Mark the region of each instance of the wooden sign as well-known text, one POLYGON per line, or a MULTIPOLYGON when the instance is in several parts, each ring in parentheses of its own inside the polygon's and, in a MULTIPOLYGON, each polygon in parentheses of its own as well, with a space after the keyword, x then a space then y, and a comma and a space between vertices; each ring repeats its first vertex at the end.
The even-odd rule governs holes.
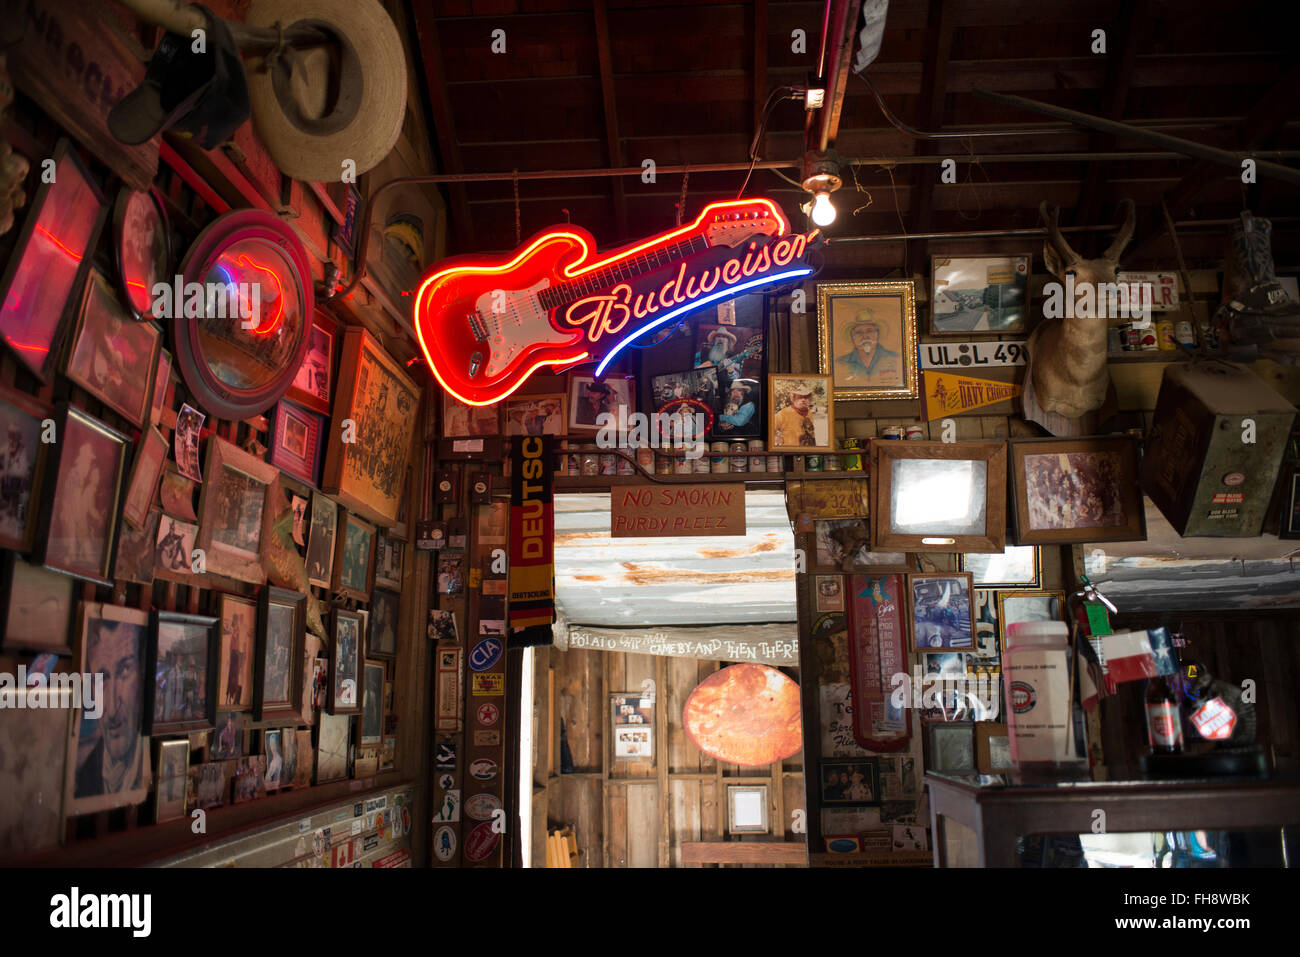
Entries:
POLYGON ((701 626, 672 626, 638 629, 607 628, 583 625, 569 626, 556 643, 562 650, 584 649, 735 662, 751 662, 781 666, 798 666, 798 638, 795 623, 788 622, 761 625, 701 626))
MULTIPOLYGON (((155 136, 141 145, 131 146, 119 142, 108 129, 107 118, 112 107, 144 80, 145 68, 101 21, 101 15, 83 0, 29 0, 0 23, 0 49, 7 49, 12 82, 136 190, 148 190, 157 173, 160 137, 155 136)), ((40 157, 30 157, 34 166, 39 166, 40 157)))
POLYGON ((925 418, 930 421, 977 411, 986 415, 1010 414, 1013 410, 1010 404, 1022 391, 1021 386, 1013 381, 975 377, 936 371, 924 371, 921 376, 925 418))
POLYGON ((1026 365, 1027 352, 1024 341, 946 341, 942 342, 924 342, 919 345, 920 369, 939 369, 950 371, 962 369, 972 371, 982 368, 1026 365))
POLYGON ((709 485, 644 485, 616 487, 611 491, 611 537, 743 536, 746 532, 745 513, 745 488, 742 483, 709 485))

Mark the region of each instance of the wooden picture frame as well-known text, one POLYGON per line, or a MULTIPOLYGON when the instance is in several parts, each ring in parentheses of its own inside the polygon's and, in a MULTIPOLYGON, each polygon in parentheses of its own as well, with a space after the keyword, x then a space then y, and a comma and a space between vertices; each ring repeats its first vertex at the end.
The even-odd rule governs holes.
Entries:
POLYGON ((1002 553, 963 553, 959 555, 959 570, 972 572, 975 589, 1037 589, 1041 583, 1041 556, 1038 546, 1007 544, 1002 553), (1027 563, 1032 565, 1032 573, 1017 573, 1017 569, 1023 569, 1027 563))
POLYGON ((907 609, 909 640, 909 651, 913 653, 952 652, 973 653, 976 649, 973 575, 967 572, 941 572, 937 573, 912 573, 907 576, 907 609), (918 624, 918 615, 924 616, 918 624))
POLYGON ((315 489, 319 487, 329 418, 288 399, 281 399, 276 405, 271 415, 266 460, 275 467, 315 489))
POLYGON ((170 444, 157 428, 150 425, 143 429, 136 451, 123 503, 122 518, 125 523, 137 531, 143 530, 147 523, 149 512, 154 503, 170 449, 170 444))
POLYGON ((377 531, 375 526, 351 513, 344 511, 340 520, 335 548, 332 589, 336 594, 361 601, 368 601, 374 584, 374 556, 377 531), (359 562, 356 552, 362 550, 359 562))
POLYGON ((159 510, 159 520, 155 533, 153 574, 155 578, 180 584, 193 584, 200 579, 192 570, 192 556, 198 539, 199 527, 196 523, 187 522, 159 510))
POLYGON ((334 373, 338 328, 335 322, 318 309, 315 313, 308 334, 308 349, 285 395, 304 408, 329 416, 333 397, 334 373))
POLYGON ((329 663, 329 678, 326 709, 330 715, 353 715, 363 713, 363 664, 365 660, 364 636, 361 616, 355 612, 335 607, 330 620, 329 663))
POLYGON ((727 785, 728 819, 727 834, 767 833, 771 830, 769 808, 768 785, 727 785))
POLYGON ((501 434, 500 423, 500 403, 486 406, 471 406, 462 402, 450 393, 442 391, 442 409, 441 434, 447 437, 497 436, 501 434))
POLYGON ((72 630, 78 599, 77 583, 74 578, 25 561, 13 551, 0 551, 0 651, 7 653, 23 650, 48 652, 60 655, 71 655, 73 651, 72 630))
POLYGON ((154 375, 154 379, 151 391, 149 423, 156 426, 160 421, 162 409, 167 396, 168 387, 170 383, 173 364, 173 356, 166 348, 160 349, 154 375))
POLYGON ((1025 333, 1029 309, 1029 282, 1033 255, 1025 253, 990 256, 931 256, 931 287, 929 333, 935 336, 981 335, 1021 335, 1025 333))
POLYGON ((822 453, 835 451, 835 426, 831 377, 824 375, 768 375, 768 452, 822 453), (795 407, 795 395, 807 396, 806 408, 795 407))
POLYGON ((339 505, 318 491, 311 494, 309 529, 305 560, 309 584, 328 589, 332 584, 338 525, 339 505))
POLYGON ((47 464, 52 453, 49 443, 42 442, 43 422, 51 417, 52 407, 30 395, 0 387, 0 433, 3 437, 5 454, 0 461, 0 478, 4 483, 3 506, 0 510, 0 548, 24 552, 31 551, 35 536, 47 464), (15 436, 19 446, 15 449, 15 436))
POLYGON ((352 720, 349 716, 322 713, 315 729, 315 755, 314 784, 319 785, 349 778, 348 769, 352 720))
POLYGON ((398 590, 402 588, 405 552, 405 544, 388 534, 380 534, 377 538, 375 548, 374 586, 398 590))
POLYGON ((265 544, 265 522, 271 487, 278 475, 274 467, 214 435, 209 441, 200 498, 198 547, 204 550, 207 572, 254 584, 263 584, 267 577, 261 559, 265 544))
POLYGON ((150 633, 145 704, 144 733, 152 736, 214 729, 216 725, 218 674, 222 641, 220 618, 179 613, 154 609, 150 616, 150 633), (180 641, 192 645, 196 640, 200 643, 194 651, 181 651, 180 641), (203 662, 202 674, 193 672, 197 660, 203 662), (174 651, 177 656, 174 667, 169 667, 169 658, 174 651), (180 660, 182 655, 189 659, 184 662, 180 660))
POLYGON ((255 720, 299 719, 301 715, 304 643, 306 624, 307 594, 268 585, 259 595, 255 659, 253 711, 255 720))
POLYGON ((818 786, 822 807, 859 807, 880 806, 883 801, 880 784, 879 757, 861 757, 859 758, 825 759, 820 762, 819 769, 818 786))
POLYGON ((1125 435, 1071 439, 1045 438, 1009 440, 1008 445, 1013 519, 1017 544, 1073 544, 1145 540, 1146 536, 1145 508, 1138 480, 1138 443, 1134 437, 1125 435))
POLYGON ((982 774, 996 774, 1013 772, 1016 768, 1010 759, 1008 728, 1006 724, 985 721, 975 723, 974 728, 976 750, 976 770, 982 774), (999 738, 1008 743, 1004 745, 994 742, 999 738))
POLYGON ((321 488, 347 508, 380 525, 395 525, 414 438, 421 392, 400 366, 367 331, 353 327, 345 333, 337 392, 321 488), (343 442, 343 422, 352 421, 354 441, 343 442))
POLYGON ((502 408, 502 432, 503 436, 542 435, 564 436, 568 420, 567 399, 566 393, 521 395, 517 393, 499 403, 502 408))
POLYGON ((625 417, 636 411, 636 379, 630 376, 606 376, 598 380, 589 375, 570 374, 568 378, 566 421, 568 434, 597 433, 603 428, 596 421, 601 413, 607 413, 614 417, 611 422, 616 431, 620 407, 626 408, 625 417), (592 386, 604 390, 605 399, 598 408, 589 401, 592 386))
POLYGON ((189 738, 182 739, 158 741, 156 745, 156 778, 154 813, 154 823, 164 823, 185 818, 187 809, 187 792, 189 785, 189 738))
POLYGON ((928 771, 958 774, 976 772, 976 763, 974 732, 974 723, 962 721, 931 721, 926 724, 926 767, 928 771))
POLYGON ((1006 458, 1003 441, 949 443, 925 441, 874 441, 872 445, 872 549, 879 551, 1003 552, 1005 546, 1006 458), (936 502, 965 509, 936 516, 936 502), (975 463, 963 468, 960 463, 975 463))
POLYGON ((917 367, 917 329, 914 282, 908 281, 818 282, 817 287, 819 373, 831 376, 834 400, 916 399, 920 394, 917 367), (874 343, 867 327, 873 324, 877 327, 874 343), (863 326, 860 339, 854 340, 854 329, 863 326), (870 358, 864 361, 863 352, 870 352, 870 358))
POLYGON ((256 664, 255 657, 257 614, 257 603, 251 599, 221 592, 218 599, 218 614, 221 630, 221 655, 218 670, 218 711, 247 712, 252 710, 256 664))
MULTIPOLYGON (((266 729, 263 733, 262 749, 266 762, 264 778, 264 786, 266 791, 279 790, 284 784, 282 777, 285 767, 286 754, 284 741, 285 733, 284 729, 266 729)), ((288 734, 293 735, 293 730, 289 729, 288 734)))
POLYGON ((1022 590, 1009 593, 997 592, 997 623, 1000 655, 1005 656, 1007 629, 1010 624, 1028 621, 1065 621, 1066 611, 1066 593, 1062 590, 1022 590), (1050 615, 1050 600, 1055 600, 1057 611, 1055 616, 1050 615), (1032 607, 1032 614, 1025 615, 1032 607))
POLYGON ((392 659, 396 657, 400 634, 400 593, 377 587, 372 592, 369 612, 366 622, 366 643, 368 655, 375 658, 392 659))
POLYGON ((384 687, 386 676, 385 662, 366 659, 364 663, 363 676, 363 683, 365 690, 362 695, 363 707, 361 717, 358 723, 358 741, 361 747, 377 746, 382 744, 384 719, 384 687))

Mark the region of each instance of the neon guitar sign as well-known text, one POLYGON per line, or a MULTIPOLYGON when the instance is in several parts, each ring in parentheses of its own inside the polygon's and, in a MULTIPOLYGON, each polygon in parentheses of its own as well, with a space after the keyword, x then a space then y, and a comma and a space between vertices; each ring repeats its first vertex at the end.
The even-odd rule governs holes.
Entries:
POLYGON ((715 203, 705 208, 695 222, 599 258, 593 257, 594 241, 587 231, 572 226, 556 227, 537 234, 506 262, 471 255, 446 261, 422 281, 415 298, 415 326, 425 358, 442 387, 469 405, 489 405, 509 396, 540 368, 557 371, 598 358, 597 377, 632 342, 693 310, 754 290, 790 281, 813 272, 804 260, 808 237, 789 234, 789 225, 777 205, 763 198, 715 203))

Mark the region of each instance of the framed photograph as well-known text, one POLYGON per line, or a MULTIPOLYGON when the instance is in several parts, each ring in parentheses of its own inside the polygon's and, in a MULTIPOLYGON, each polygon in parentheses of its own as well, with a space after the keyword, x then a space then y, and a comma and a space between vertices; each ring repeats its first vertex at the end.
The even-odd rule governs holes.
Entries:
POLYGON ((35 558, 48 567, 100 585, 111 584, 110 571, 129 443, 125 436, 74 406, 61 404, 56 418, 59 441, 52 445, 54 483, 45 482, 46 494, 36 541, 35 558))
POLYGON ((326 588, 331 587, 338 519, 338 504, 317 491, 311 495, 311 513, 305 561, 309 584, 326 588))
POLYGON ((959 558, 959 570, 972 572, 975 587, 1003 589, 1039 588, 1041 578, 1039 552, 1037 546, 1023 545, 1007 545, 1001 554, 989 553, 961 554, 959 558))
POLYGON ((88 276, 80 304, 80 311, 68 351, 65 368, 67 377, 138 427, 142 427, 151 408, 151 390, 155 365, 161 346, 161 332, 151 322, 136 322, 121 304, 114 289, 100 272, 92 270, 88 276))
POLYGON ((248 755, 238 761, 236 766, 233 803, 238 804, 260 799, 266 797, 265 775, 267 764, 266 755, 248 755))
POLYGON ((127 525, 138 531, 143 529, 148 520, 150 508, 154 503, 169 450, 167 439, 153 426, 149 426, 142 432, 137 448, 123 505, 122 518, 127 525))
POLYGON ((1005 547, 1006 458, 1004 442, 986 442, 872 441, 872 547, 885 550, 1001 553, 1005 547))
POLYGON ((373 583, 375 527, 350 513, 344 513, 340 526, 336 548, 332 588, 338 595, 368 602, 373 583))
POLYGON ((599 416, 607 413, 615 418, 609 421, 616 423, 620 417, 620 409, 624 410, 624 418, 635 411, 635 380, 631 377, 610 376, 597 380, 590 376, 570 375, 568 397, 568 432, 598 432, 601 427, 599 416))
POLYGON ((82 674, 103 675, 103 712, 93 716, 81 706, 75 708, 66 755, 67 760, 65 809, 69 817, 144 803, 151 783, 149 747, 144 732, 146 680, 145 662, 149 628, 149 613, 140 610, 105 604, 84 602, 78 607, 82 674))
POLYGON ((975 647, 973 590, 971 573, 950 573, 914 574, 908 576, 909 613, 911 620, 911 652, 924 652, 942 649, 958 649, 973 651, 975 647))
POLYGON ((1014 334, 1025 332, 1029 301, 1028 284, 1032 255, 1025 253, 1020 255, 987 257, 950 257, 932 256, 931 335, 978 333, 1014 334))
POLYGON ((1300 538, 1300 470, 1295 470, 1290 477, 1288 486, 1283 498, 1282 511, 1279 538, 1300 538))
POLYGON ((222 761, 242 757, 243 750, 244 714, 235 712, 218 713, 216 730, 212 737, 209 759, 213 761, 222 761))
POLYGON ((284 718, 295 719, 300 717, 307 594, 267 585, 259 596, 256 656, 257 665, 254 681, 253 710, 255 719, 259 721, 284 718))
POLYGON ((770 375, 767 380, 770 402, 768 452, 830 452, 835 448, 834 416, 831 398, 831 380, 829 376, 770 375))
POLYGON ((230 799, 230 784, 234 771, 235 761, 212 761, 190 767, 189 771, 190 785, 195 797, 195 807, 206 809, 222 806, 230 799))
POLYGON ((149 423, 155 426, 159 423, 163 406, 166 401, 173 361, 171 353, 161 348, 151 390, 151 403, 149 423))
POLYGON ((328 416, 331 410, 332 384, 337 328, 334 322, 318 310, 314 316, 308 335, 308 347, 304 358, 286 395, 302 406, 328 416))
POLYGON ((375 585, 395 589, 402 588, 403 567, 405 550, 404 544, 385 535, 379 535, 376 544, 376 551, 374 581, 375 585))
POLYGON ((317 740, 315 750, 316 763, 315 772, 315 785, 348 778, 348 761, 350 745, 351 718, 345 715, 337 715, 322 713, 316 729, 317 740))
POLYGON ((115 580, 151 585, 155 578, 155 551, 161 514, 160 509, 154 508, 149 511, 144 527, 138 531, 124 524, 119 531, 119 539, 114 563, 113 576, 115 580))
POLYGON ((457 624, 454 612, 429 608, 427 634, 428 638, 441 645, 459 645, 457 624))
POLYGON ((331 620, 330 663, 327 709, 330 715, 350 715, 362 713, 361 665, 364 660, 364 641, 361 616, 354 612, 335 607, 331 620))
POLYGON ((389 659, 396 657, 399 625, 400 594, 376 587, 372 595, 369 618, 366 636, 367 653, 373 657, 389 659))
POLYGON ((384 707, 384 689, 386 668, 383 662, 367 660, 364 666, 364 680, 363 709, 359 732, 361 746, 374 746, 382 744, 384 707))
POLYGON ((633 692, 610 695, 611 708, 613 755, 616 761, 653 761, 655 756, 654 725, 654 698, 633 692))
POLYGON ((192 559, 198 535, 198 525, 182 521, 160 512, 154 549, 154 577, 187 585, 193 582, 192 559))
POLYGON ((917 374, 915 292, 912 281, 880 281, 876 282, 826 282, 817 284, 818 318, 819 373, 831 376, 834 400, 915 399, 919 394, 917 374))
POLYGON ((135 319, 141 321, 158 321, 168 317, 154 315, 153 305, 155 301, 152 291, 158 282, 172 283, 170 234, 164 206, 160 194, 155 190, 137 190, 124 185, 118 193, 114 208, 113 229, 116 256, 115 261, 121 292, 135 319))
POLYGON ((870 547, 870 525, 865 518, 815 520, 813 533, 816 567, 820 570, 835 570, 846 573, 867 571, 880 574, 897 572, 906 573, 915 570, 915 565, 904 552, 871 552, 870 547))
POLYGON ((71 577, 28 563, 11 551, 0 552, 0 649, 7 653, 23 650, 49 652, 60 655, 71 655, 73 618, 76 607, 76 581, 71 577))
POLYGON ((999 632, 1001 653, 1005 653, 1007 630, 1010 624, 1039 621, 1065 621, 1066 601, 1065 591, 1023 591, 1011 593, 997 593, 997 624, 999 632))
POLYGON ((0 548, 26 552, 31 550, 36 527, 37 512, 35 490, 42 487, 49 445, 41 441, 42 422, 50 416, 51 408, 27 394, 0 389, 0 429, 3 433, 3 454, 0 458, 0 548))
POLYGON ((929 755, 927 770, 954 773, 974 773, 976 769, 976 759, 974 747, 973 723, 960 721, 937 721, 926 724, 929 755))
POLYGON ((149 655, 147 673, 151 681, 147 689, 144 734, 159 735, 214 729, 216 721, 217 695, 217 676, 221 643, 220 619, 158 610, 151 612, 149 655))
MULTIPOLYGON (((286 759, 284 741, 286 732, 278 729, 264 731, 263 736, 263 746, 265 754, 266 768, 264 778, 264 784, 267 791, 276 790, 280 788, 284 782, 282 778, 285 768, 286 759)), ((289 736, 294 733, 289 731, 289 736)))
POLYGON ((90 251, 94 249, 108 214, 108 206, 97 185, 81 163, 69 139, 60 139, 53 152, 54 170, 49 182, 42 182, 19 230, 0 281, 0 310, 5 316, 0 335, 21 365, 45 382, 59 353, 60 335, 73 296, 80 293, 92 259, 90 251))
POLYGON ((849 760, 821 761, 821 802, 823 806, 879 806, 882 801, 880 786, 878 757, 849 760))
POLYGON ((498 404, 482 406, 472 406, 462 402, 448 392, 442 391, 442 411, 443 435, 450 437, 493 436, 500 434, 500 410, 498 404))
POLYGON ((224 593, 219 595, 218 607, 221 631, 221 654, 219 668, 219 687, 218 706, 220 710, 244 712, 252 709, 254 693, 254 665, 255 637, 258 615, 257 604, 250 599, 224 593))
POLYGON ((566 422, 566 398, 564 394, 516 396, 499 403, 503 409, 505 436, 544 435, 560 436, 565 434, 566 422))
POLYGON ((1141 540, 1146 538, 1145 510, 1138 479, 1138 450, 1136 438, 1126 436, 1073 439, 1019 439, 1009 441, 1013 513, 1018 544, 1061 544, 1141 540))
POLYGON ((325 443, 325 430, 328 424, 327 416, 313 412, 291 400, 281 399, 273 410, 270 434, 270 447, 267 451, 267 461, 277 468, 315 488, 319 486, 325 443))
POLYGON ((696 323, 694 368, 716 368, 720 390, 724 394, 728 392, 731 383, 740 379, 758 379, 762 374, 764 343, 763 325, 765 304, 762 296, 754 296, 753 300, 754 312, 745 318, 753 324, 737 324, 702 322, 696 323))
POLYGON ((728 833, 768 833, 770 829, 767 785, 729 785, 727 789, 728 807, 728 833))
POLYGON ((199 457, 199 450, 203 423, 207 419, 205 414, 184 402, 178 414, 176 426, 173 436, 175 459, 179 474, 197 483, 202 483, 202 474, 199 457))
POLYGON ((967 665, 968 655, 961 652, 940 652, 936 653, 924 653, 920 655, 921 659, 923 677, 964 677, 968 670, 967 665))
POLYGON ((418 413, 419 391, 400 365, 363 329, 348 329, 343 343, 338 392, 321 489, 333 495, 340 503, 373 522, 388 526, 396 523, 418 413), (349 418, 355 425, 355 442, 341 443, 342 423, 349 418))
MULTIPOLYGON (((710 366, 685 371, 656 375, 651 378, 653 406, 660 411, 674 411, 679 405, 696 403, 703 406, 708 412, 711 422, 715 411, 720 408, 722 395, 717 368, 710 366)), ((690 412, 693 408, 682 408, 683 412, 690 412)), ((756 426, 752 434, 759 435, 756 426)))
POLYGON ((155 823, 163 823, 184 818, 186 814, 186 797, 189 781, 189 738, 157 742, 155 823))
POLYGON ((4 754, 4 799, 0 801, 0 858, 7 863, 38 852, 58 848, 65 830, 64 807, 66 762, 61 759, 69 739, 69 719, 74 707, 71 687, 26 689, 27 708, 0 708, 0 754, 4 754))
POLYGON ((293 770, 293 775, 289 783, 294 787, 306 787, 311 785, 315 769, 315 753, 312 746, 312 731, 308 729, 300 729, 296 731, 286 731, 286 735, 291 734, 296 738, 296 763, 293 770))
POLYGON ((997 593, 992 590, 976 588, 974 593, 976 613, 975 628, 976 644, 974 654, 977 665, 981 662, 987 664, 990 660, 995 661, 1000 658, 997 617, 997 593))
POLYGON ((983 774, 994 774, 1014 771, 1015 769, 1010 757, 1009 734, 1007 725, 991 722, 977 722, 974 726, 976 749, 976 770, 983 774))
POLYGON ((266 574, 261 562, 263 528, 270 486, 276 477, 276 468, 214 435, 209 441, 206 466, 207 479, 203 484, 200 502, 199 546, 206 553, 206 571, 254 584, 265 583, 266 574))

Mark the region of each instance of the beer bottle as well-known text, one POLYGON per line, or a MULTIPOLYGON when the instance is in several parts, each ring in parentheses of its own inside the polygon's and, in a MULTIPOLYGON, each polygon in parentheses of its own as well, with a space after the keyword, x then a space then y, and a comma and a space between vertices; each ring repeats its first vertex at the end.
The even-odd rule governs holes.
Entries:
POLYGON ((1149 741, 1153 753, 1171 754, 1183 751, 1183 738, 1178 701, 1170 681, 1166 676, 1158 675, 1150 679, 1146 692, 1145 704, 1149 741))

